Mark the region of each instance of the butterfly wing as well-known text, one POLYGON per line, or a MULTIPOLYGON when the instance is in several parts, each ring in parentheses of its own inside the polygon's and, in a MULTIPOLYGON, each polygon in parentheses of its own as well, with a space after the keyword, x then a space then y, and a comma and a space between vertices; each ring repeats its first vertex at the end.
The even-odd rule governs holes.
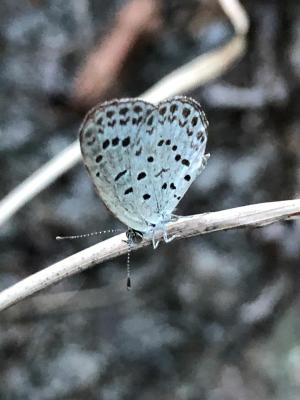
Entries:
POLYGON ((133 165, 133 175, 138 177, 140 173, 147 174, 141 181, 143 185, 139 184, 137 199, 140 203, 140 209, 147 220, 155 224, 169 219, 172 212, 203 168, 204 155, 207 139, 207 132, 208 122, 199 103, 190 98, 180 96, 161 102, 147 117, 144 123, 144 129, 138 130, 135 151, 141 151, 141 158, 138 163, 133 165), (142 201, 145 195, 152 196, 148 200, 142 201))
POLYGON ((121 221, 131 228, 144 232, 151 230, 155 226, 169 219, 172 212, 198 174, 203 164, 204 154, 207 138, 206 130, 208 123, 200 105, 192 99, 185 97, 176 97, 161 103, 156 107, 139 99, 125 99, 104 103, 90 111, 84 121, 80 133, 80 142, 84 161, 94 183, 96 190, 107 206, 121 221))
POLYGON ((138 207, 135 201, 136 192, 135 185, 137 181, 133 174, 132 164, 140 158, 134 155, 139 143, 142 139, 136 135, 140 126, 142 126, 146 118, 156 108, 151 104, 138 99, 125 99, 107 102, 97 106, 88 113, 84 121, 80 130, 80 144, 84 162, 95 186, 96 191, 113 214, 126 225, 137 230, 144 231, 147 226, 142 210, 138 207))

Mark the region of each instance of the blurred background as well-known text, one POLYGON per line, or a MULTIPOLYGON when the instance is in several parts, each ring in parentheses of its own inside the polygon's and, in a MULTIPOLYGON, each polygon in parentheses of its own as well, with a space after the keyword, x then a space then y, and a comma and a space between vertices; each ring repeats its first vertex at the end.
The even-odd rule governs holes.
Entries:
MULTIPOLYGON (((126 256, 121 257, 66 280, 34 297, 0 314, 0 399, 136 399, 223 400, 281 399, 298 400, 300 396, 300 282, 300 223, 285 222, 258 229, 245 229, 210 234, 159 246, 156 251, 149 247, 132 254, 133 291, 126 292, 126 256)), ((38 168, 65 148, 77 138, 79 126, 86 111, 99 101, 116 97, 137 96, 171 71, 197 56, 223 45, 234 35, 234 30, 217 1, 87 0, 1 0, 0 5, 0 154, 1 160, 0 193, 1 199, 38 168)), ((299 156, 300 148, 300 3, 296 0, 247 0, 241 2, 250 18, 247 49, 243 57, 218 78, 186 94, 201 102, 210 122, 208 146, 211 158, 206 169, 179 205, 178 214, 185 215, 218 210, 261 202, 299 198, 300 168, 299 156)), ((95 239, 57 242, 54 237, 121 227, 95 194, 85 169, 81 163, 36 197, 0 228, 0 290, 35 272, 94 243, 95 239)))

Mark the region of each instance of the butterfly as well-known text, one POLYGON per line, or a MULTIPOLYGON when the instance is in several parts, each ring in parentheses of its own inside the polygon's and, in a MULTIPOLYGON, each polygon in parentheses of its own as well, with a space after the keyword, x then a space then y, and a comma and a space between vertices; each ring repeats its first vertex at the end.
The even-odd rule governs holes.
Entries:
POLYGON ((155 105, 138 98, 127 98, 108 101, 98 105, 88 112, 80 129, 80 143, 83 160, 97 192, 110 211, 128 227, 128 237, 143 236, 151 238, 155 249, 160 241, 154 239, 156 232, 162 231, 165 242, 171 241, 175 236, 168 237, 166 224, 176 218, 173 213, 177 205, 193 182, 206 166, 209 154, 205 155, 208 122, 200 104, 191 98, 182 96, 177 96, 161 102, 155 105))

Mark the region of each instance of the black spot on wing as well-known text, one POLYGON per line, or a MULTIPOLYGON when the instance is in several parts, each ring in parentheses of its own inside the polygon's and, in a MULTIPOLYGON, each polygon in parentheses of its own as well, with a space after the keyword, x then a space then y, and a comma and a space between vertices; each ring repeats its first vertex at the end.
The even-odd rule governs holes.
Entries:
POLYGON ((140 156, 142 152, 142 146, 139 147, 139 148, 135 153, 136 156, 140 156))
POLYGON ((107 139, 103 142, 102 146, 104 150, 105 149, 109 147, 110 141, 111 140, 107 139))
POLYGON ((106 112, 107 119, 108 117, 109 119, 116 113, 112 110, 110 110, 106 112))
POLYGON ((137 177, 137 180, 140 180, 145 178, 146 177, 146 173, 144 172, 140 172, 137 177))
POLYGON ((146 126, 151 126, 153 123, 154 118, 152 114, 148 119, 146 123, 148 125, 146 126))
POLYGON ((147 132, 149 135, 153 135, 152 134, 154 130, 154 127, 152 127, 152 128, 147 130, 147 132))
POLYGON ((188 122, 188 120, 182 120, 184 121, 179 120, 179 126, 183 128, 184 126, 185 128, 185 126, 188 122))
POLYGON ((129 194, 133 192, 133 188, 131 187, 129 188, 127 188, 124 193, 124 195, 125 195, 129 194))
POLYGON ((130 137, 129 136, 127 137, 126 138, 122 140, 122 145, 123 147, 127 147, 130 143, 130 137))
POLYGON ((141 110, 143 110, 141 106, 137 105, 136 105, 133 110, 135 113, 139 113, 143 111, 141 110))
POLYGON ((197 125, 198 119, 196 116, 194 118, 193 116, 191 123, 193 127, 197 125))
POLYGON ((124 120, 121 120, 119 121, 121 126, 126 126, 130 119, 130 117, 128 117, 124 120))
POLYGON ((191 112, 189 108, 185 107, 182 112, 182 115, 186 118, 190 115, 190 111, 191 112))
POLYGON ((114 137, 116 138, 112 139, 112 144, 113 146, 117 146, 120 140, 118 137, 114 137))
POLYGON ((190 164, 189 160, 185 159, 183 159, 182 162, 183 165, 187 166, 191 165, 190 164))
POLYGON ((121 116, 122 115, 126 115, 129 111, 130 110, 126 107, 122 107, 124 108, 121 108, 119 112, 121 116))
POLYGON ((172 104, 170 108, 170 112, 173 113, 176 111, 177 111, 178 107, 177 104, 172 104))
POLYGON ((124 170, 120 172, 116 175, 115 179, 116 183, 121 177, 127 173, 127 170, 124 170))
POLYGON ((87 142, 87 145, 90 146, 91 146, 95 143, 96 139, 94 136, 90 141, 87 142))
POLYGON ((113 122, 108 121, 108 125, 107 123, 108 127, 114 127, 116 123, 116 120, 111 121, 113 122))
POLYGON ((92 137, 93 135, 93 129, 89 129, 85 131, 85 138, 88 139, 92 137))
POLYGON ((167 107, 165 106, 161 107, 159 110, 159 114, 163 116, 166 112, 167 111, 167 107))

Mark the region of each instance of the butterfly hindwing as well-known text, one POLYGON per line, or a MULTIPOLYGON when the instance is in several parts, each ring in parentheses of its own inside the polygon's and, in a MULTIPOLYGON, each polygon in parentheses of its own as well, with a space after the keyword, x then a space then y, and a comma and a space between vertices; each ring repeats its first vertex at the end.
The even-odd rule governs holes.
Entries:
POLYGON ((155 107, 151 104, 141 100, 127 99, 122 100, 112 101, 97 106, 88 113, 82 125, 80 133, 80 141, 81 149, 85 164, 92 179, 97 192, 111 211, 123 222, 134 229, 141 230, 145 225, 143 216, 135 206, 134 195, 134 187, 135 180, 132 174, 132 163, 134 162, 133 149, 135 146, 137 137, 136 133, 146 117, 155 107))

